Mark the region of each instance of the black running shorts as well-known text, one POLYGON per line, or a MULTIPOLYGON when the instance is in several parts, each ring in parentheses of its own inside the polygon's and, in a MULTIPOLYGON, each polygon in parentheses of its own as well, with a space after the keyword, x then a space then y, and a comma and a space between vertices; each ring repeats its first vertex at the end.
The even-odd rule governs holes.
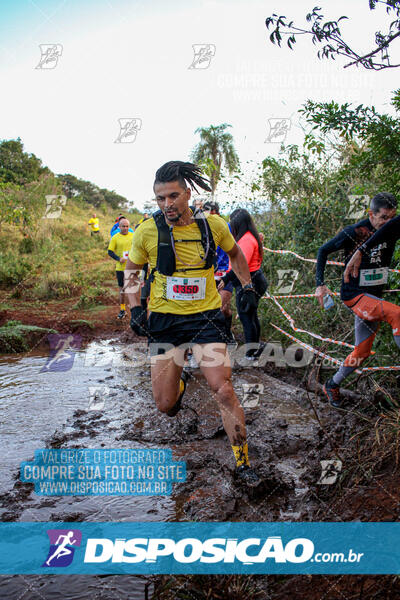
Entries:
POLYGON ((148 321, 149 337, 148 337, 150 352, 153 356, 152 347, 152 341, 154 344, 154 354, 160 354, 156 348, 157 343, 167 343, 177 346, 190 343, 194 345, 199 344, 216 343, 214 342, 226 343, 226 330, 225 319, 220 309, 216 309, 187 315, 168 314, 151 312, 148 321))

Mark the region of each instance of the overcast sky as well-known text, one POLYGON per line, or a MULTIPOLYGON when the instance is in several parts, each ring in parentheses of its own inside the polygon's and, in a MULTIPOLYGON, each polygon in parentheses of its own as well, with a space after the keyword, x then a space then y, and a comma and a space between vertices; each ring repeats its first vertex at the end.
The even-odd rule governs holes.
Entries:
MULTIPOLYGON (((305 24, 305 14, 316 4, 316 0, 141 1, 137 0, 2 0, 0 4, 0 66, 1 88, 0 139, 21 137, 27 151, 35 153, 55 173, 70 173, 124 195, 139 208, 151 198, 155 169, 168 160, 187 160, 198 139, 194 132, 197 127, 229 123, 242 165, 258 163, 267 155, 276 156, 280 144, 269 142, 269 119, 291 119, 285 143, 301 143, 302 137, 296 112, 307 99, 372 104, 379 110, 392 112, 389 105, 392 92, 399 85, 398 70, 370 71, 354 68, 342 69, 346 59, 318 61, 315 48, 308 37, 303 36, 292 53, 286 46, 280 49, 269 42, 264 19, 274 12, 293 18, 298 25, 305 24), (195 55, 192 45, 209 45, 212 59, 192 65, 195 55), (121 138, 119 119, 133 120, 138 132, 121 138), (41 62, 47 44, 52 44, 60 55, 47 63, 41 62)), ((325 0, 317 3, 331 19, 345 14, 351 18, 342 27, 343 36, 349 36, 354 48, 367 51, 371 49, 375 31, 389 22, 383 7, 372 12, 368 11, 368 0, 337 1, 325 0)), ((400 62, 399 41, 391 53, 400 62)), ((221 188, 219 200, 228 198, 221 188)))

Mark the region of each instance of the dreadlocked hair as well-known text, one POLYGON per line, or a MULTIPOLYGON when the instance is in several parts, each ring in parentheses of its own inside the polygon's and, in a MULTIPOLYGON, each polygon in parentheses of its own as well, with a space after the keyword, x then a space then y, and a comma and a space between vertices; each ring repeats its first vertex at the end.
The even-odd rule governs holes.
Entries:
POLYGON ((202 174, 202 169, 197 165, 189 162, 175 161, 169 161, 163 165, 156 171, 154 185, 157 183, 165 183, 174 181, 178 181, 182 187, 187 188, 186 182, 190 185, 191 189, 199 193, 196 185, 202 189, 210 192, 212 191, 208 181, 202 174))

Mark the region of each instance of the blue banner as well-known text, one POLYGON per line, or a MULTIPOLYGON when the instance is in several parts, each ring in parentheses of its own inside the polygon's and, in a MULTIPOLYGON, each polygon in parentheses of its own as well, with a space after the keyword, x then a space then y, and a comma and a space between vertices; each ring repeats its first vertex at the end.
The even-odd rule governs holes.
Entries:
POLYGON ((0 574, 7 574, 206 574, 400 574, 400 523, 313 523, 251 522, 247 523, 213 522, 156 523, 152 522, 88 523, 0 523, 0 574))

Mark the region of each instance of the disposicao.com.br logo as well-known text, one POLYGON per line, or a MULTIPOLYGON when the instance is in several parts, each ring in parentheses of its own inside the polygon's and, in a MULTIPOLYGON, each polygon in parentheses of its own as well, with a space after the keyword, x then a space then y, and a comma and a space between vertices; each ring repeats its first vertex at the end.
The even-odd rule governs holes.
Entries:
POLYGON ((250 565, 264 563, 270 559, 276 563, 330 562, 359 562, 363 554, 354 552, 351 548, 347 553, 314 553, 314 543, 308 538, 294 538, 284 544, 280 536, 271 536, 267 538, 247 538, 240 541, 233 538, 210 538, 203 540, 196 538, 183 538, 178 541, 168 538, 118 538, 114 540, 107 538, 91 538, 87 540, 84 558, 84 563, 104 563, 108 561, 115 563, 155 563, 160 559, 170 558, 178 563, 185 564, 198 562, 211 564, 239 562, 246 565, 250 565))

